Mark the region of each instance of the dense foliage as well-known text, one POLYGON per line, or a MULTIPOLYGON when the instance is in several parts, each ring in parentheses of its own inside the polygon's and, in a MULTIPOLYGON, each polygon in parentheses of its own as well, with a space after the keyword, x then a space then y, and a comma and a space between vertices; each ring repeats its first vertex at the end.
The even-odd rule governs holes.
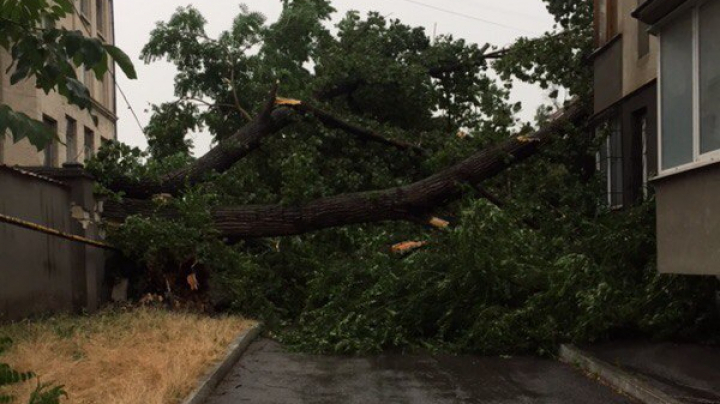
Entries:
MULTIPOLYGON (((157 106, 150 127, 150 155, 117 144, 105 149, 91 167, 101 179, 123 174, 138 177, 162 173, 189 162, 186 130, 203 125, 219 140, 226 138, 260 110, 270 86, 279 78, 281 95, 312 101, 350 122, 373 129, 387 137, 419 144, 428 154, 422 156, 358 140, 341 131, 323 127, 309 115, 264 142, 262 148, 221 174, 173 199, 158 198, 156 216, 130 218, 110 235, 136 267, 121 266, 119 275, 132 277, 138 291, 188 295, 187 276, 196 275, 216 307, 259 317, 281 328, 284 339, 306 350, 352 352, 419 346, 490 353, 528 351, 546 352, 562 340, 588 341, 624 334, 664 337, 697 337, 719 323, 712 302, 716 280, 659 275, 654 266, 653 200, 619 213, 608 211, 594 165, 597 140, 583 127, 573 128, 528 164, 514 168, 483 185, 502 200, 502 209, 487 203, 471 189, 466 199, 441 208, 436 214, 453 222, 449 230, 438 230, 407 223, 352 226, 281 239, 246 240, 229 246, 211 225, 209 210, 213 206, 266 203, 292 204, 323 196, 389 187, 419 179, 509 135, 524 124, 514 117, 520 106, 508 103, 509 78, 516 77, 549 88, 564 88, 581 99, 589 96, 591 71, 583 62, 590 48, 591 2, 546 1, 558 20, 557 31, 537 39, 520 39, 492 69, 478 57, 484 49, 447 36, 432 42, 425 32, 372 12, 365 17, 349 12, 331 32, 327 23, 334 11, 327 0, 288 0, 279 21, 268 25, 263 16, 243 8, 230 30, 213 39, 206 35, 204 18, 193 8, 181 8, 167 23, 159 23, 143 53, 146 61, 166 58, 177 66, 176 102, 157 106), (390 253, 392 244, 409 240, 428 242, 425 248, 403 255, 390 253)), ((543 108, 535 125, 548 118, 543 108)))

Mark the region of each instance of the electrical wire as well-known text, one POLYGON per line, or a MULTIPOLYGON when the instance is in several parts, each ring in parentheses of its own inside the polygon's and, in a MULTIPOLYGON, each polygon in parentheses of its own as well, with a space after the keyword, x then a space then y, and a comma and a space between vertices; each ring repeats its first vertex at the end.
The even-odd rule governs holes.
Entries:
POLYGON ((477 17, 447 9, 442 8, 414 0, 401 0, 403 1, 438 11, 461 17, 508 29, 514 30, 531 34, 536 35, 540 33, 531 31, 521 28, 500 23, 478 17, 477 17))

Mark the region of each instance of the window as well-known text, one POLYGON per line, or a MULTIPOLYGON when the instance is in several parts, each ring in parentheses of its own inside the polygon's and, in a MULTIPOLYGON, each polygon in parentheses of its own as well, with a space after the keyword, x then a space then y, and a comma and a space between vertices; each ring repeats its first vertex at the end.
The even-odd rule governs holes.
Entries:
POLYGON ((91 5, 90 0, 80 0, 80 12, 88 19, 90 19, 91 13, 91 5))
POLYGON ((700 153, 707 153, 720 149, 720 44, 717 39, 720 26, 720 1, 711 1, 701 6, 699 10, 699 62, 700 130, 700 153))
POLYGON ((648 153, 648 123, 647 114, 646 112, 636 117, 636 123, 642 143, 642 183, 643 195, 646 199, 648 195, 649 166, 648 153))
POLYGON ((56 140, 57 132, 57 122, 54 120, 46 116, 43 116, 43 122, 50 130, 54 135, 53 139, 47 144, 44 150, 44 158, 43 165, 46 167, 57 167, 58 165, 57 138, 56 140))
POLYGON ((43 21, 42 23, 43 29, 55 29, 56 27, 56 23, 54 19, 47 15, 43 17, 43 21))
POLYGON ((717 160, 720 153, 720 44, 717 40, 717 31, 720 26, 720 0, 703 1, 680 14, 669 23, 659 28, 661 49, 660 62, 660 161, 661 173, 691 167, 690 164, 717 160))
POLYGON ((662 168, 666 169, 679 166, 693 161, 693 148, 692 135, 693 131, 692 66, 693 51, 692 42, 692 15, 688 13, 661 34, 661 69, 663 73, 661 87, 662 143, 662 168))
POLYGON ((107 79, 108 76, 107 73, 96 83, 98 84, 97 89, 97 95, 96 99, 100 102, 100 104, 106 107, 108 106, 108 102, 107 79))
POLYGON ((632 145, 630 154, 630 162, 632 166, 633 175, 630 180, 632 189, 637 190, 641 190, 641 193, 636 197, 644 199, 648 197, 649 162, 648 157, 648 118, 647 109, 643 109, 636 111, 632 114, 632 145))
POLYGON ((596 45, 599 47, 605 44, 617 34, 617 0, 595 0, 595 35, 596 45))
POLYGON ((597 156, 597 168, 603 174, 606 184, 607 204, 612 208, 618 208, 623 206, 623 200, 624 196, 623 189, 624 185, 623 158, 622 137, 620 119, 614 118, 598 128, 596 133, 598 137, 604 139, 604 141, 597 156))
POLYGON ((72 118, 68 116, 66 119, 66 163, 76 163, 78 155, 77 144, 77 122, 72 118))
POLYGON ((91 130, 85 127, 84 140, 84 157, 86 161, 93 157, 95 153, 95 133, 91 130))
POLYGON ((96 0, 96 23, 97 31, 99 35, 104 37, 106 33, 105 30, 106 23, 105 17, 106 19, 105 4, 105 0, 96 0))

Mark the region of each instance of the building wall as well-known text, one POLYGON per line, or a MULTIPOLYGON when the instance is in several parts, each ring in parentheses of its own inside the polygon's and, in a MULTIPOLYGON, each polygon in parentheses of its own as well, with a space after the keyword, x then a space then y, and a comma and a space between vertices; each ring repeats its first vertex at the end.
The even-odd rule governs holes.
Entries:
POLYGON ((657 180, 653 183, 656 189, 657 211, 658 268, 661 273, 712 275, 720 275, 720 206, 717 202, 720 198, 720 166, 714 165, 657 180))
MULTIPOLYGON (((655 81, 657 77, 659 46, 658 37, 647 35, 648 52, 641 55, 639 51, 639 38, 648 29, 631 15, 642 0, 617 0, 614 7, 609 8, 615 11, 615 16, 611 19, 617 26, 609 31, 617 34, 607 38, 596 38, 598 49, 593 56, 595 73, 595 113, 600 113, 620 102, 623 98, 631 95, 643 87, 655 81)), ((596 6, 602 1, 598 0, 596 6)))
POLYGON ((621 38, 618 38, 606 44, 594 57, 594 108, 595 113, 601 113, 614 105, 620 101, 623 95, 623 44, 621 38))
MULTIPOLYGON (((613 150, 611 160, 622 159, 621 166, 608 165, 604 167, 607 182, 610 205, 614 207, 629 206, 641 200, 648 194, 647 181, 657 173, 657 63, 659 44, 656 37, 647 34, 647 27, 631 16, 639 4, 639 0, 595 0, 596 9, 607 10, 607 18, 598 18, 603 13, 596 13, 596 43, 597 49, 593 55, 594 71, 594 123, 601 128, 605 122, 619 129, 620 152, 613 150), (617 184, 620 177, 623 184, 617 184), (605 27, 598 26, 605 23, 605 27)), ((611 154, 608 148, 606 155, 611 154)))
MULTIPOLYGON (((106 297, 108 289, 105 285, 104 266, 105 252, 97 248, 31 230, 0 222, 0 315, 0 321, 18 319, 31 315, 49 312, 94 311, 106 297)), ((70 176, 66 182, 61 183, 0 165, 0 214, 20 219, 68 233, 98 240, 98 229, 92 216, 97 207, 92 195, 93 181, 82 176, 70 176)))
POLYGON ((659 43, 656 36, 648 35, 648 46, 649 50, 647 54, 641 56, 639 53, 639 44, 638 37, 648 28, 630 15, 643 0, 624 0, 619 2, 618 9, 620 15, 618 19, 623 37, 622 43, 623 61, 623 86, 622 97, 626 96, 634 92, 657 78, 658 71, 658 65, 659 43))
MULTIPOLYGON (((18 112, 22 112, 39 121, 46 117, 56 121, 59 140, 55 145, 57 167, 68 161, 69 154, 82 164, 87 157, 85 151, 85 132, 92 135, 93 152, 97 150, 105 139, 116 139, 115 93, 114 80, 112 73, 107 73, 102 81, 97 80, 92 74, 79 71, 79 78, 86 83, 95 101, 92 112, 98 119, 97 126, 94 122, 91 113, 69 105, 65 99, 55 92, 48 94, 35 88, 34 78, 11 86, 9 82, 9 75, 5 71, 12 62, 8 52, 0 51, 0 102, 8 105, 18 112), (67 117, 76 121, 76 152, 67 153, 67 117)), ((109 43, 114 43, 112 13, 112 0, 103 0, 106 8, 105 15, 105 34, 99 34, 96 23, 97 13, 95 0, 87 0, 90 7, 90 15, 85 18, 75 14, 67 15, 59 25, 70 30, 79 30, 85 33, 102 39, 109 43)), ((42 166, 45 162, 45 151, 38 152, 26 139, 14 144, 9 136, 4 141, 4 147, 0 147, 0 163, 23 166, 42 166)), ((77 6, 80 11, 80 0, 77 0, 77 6)), ((110 67, 114 72, 114 64, 110 67)))

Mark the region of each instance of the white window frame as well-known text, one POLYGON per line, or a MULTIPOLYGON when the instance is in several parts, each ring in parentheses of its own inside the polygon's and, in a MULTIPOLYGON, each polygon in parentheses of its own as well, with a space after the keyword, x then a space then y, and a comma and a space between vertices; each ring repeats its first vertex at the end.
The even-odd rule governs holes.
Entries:
POLYGON ((692 45, 693 50, 692 71, 693 79, 692 87, 693 134, 693 158, 691 162, 674 167, 665 169, 663 165, 663 132, 662 99, 663 95, 662 46, 659 47, 657 60, 658 82, 657 100, 658 108, 657 120, 658 128, 658 174, 652 179, 657 179, 684 172, 715 163, 720 161, 720 149, 704 153, 700 153, 700 68, 699 64, 700 58, 699 10, 706 3, 719 0, 692 0, 679 7, 652 27, 651 31, 657 34, 658 42, 662 45, 662 28, 675 22, 678 16, 691 9, 692 27, 692 45))

